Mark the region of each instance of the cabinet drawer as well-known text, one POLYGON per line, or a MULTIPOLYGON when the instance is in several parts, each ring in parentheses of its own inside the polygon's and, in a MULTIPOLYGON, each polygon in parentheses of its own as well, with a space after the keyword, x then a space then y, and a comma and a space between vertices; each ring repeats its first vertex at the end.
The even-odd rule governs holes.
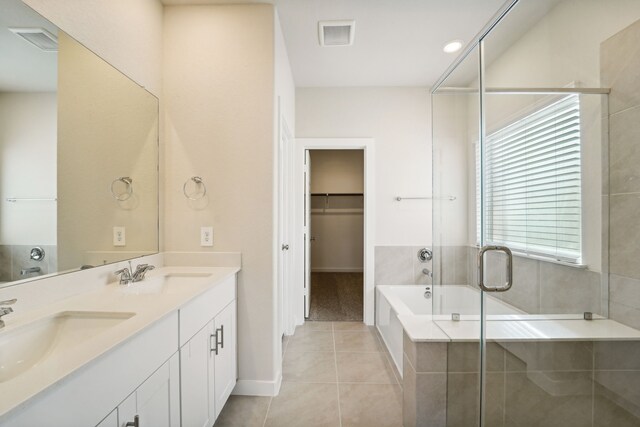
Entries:
POLYGON ((179 312, 179 326, 180 348, 231 302, 236 299, 236 276, 234 275, 214 287, 187 304, 179 312))

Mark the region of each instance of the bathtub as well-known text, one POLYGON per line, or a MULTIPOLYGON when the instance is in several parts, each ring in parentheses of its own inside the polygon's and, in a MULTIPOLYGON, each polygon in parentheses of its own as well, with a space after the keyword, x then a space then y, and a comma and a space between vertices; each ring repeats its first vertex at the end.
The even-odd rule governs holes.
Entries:
MULTIPOLYGON (((480 291, 469 286, 457 285, 434 286, 430 285, 403 285, 399 286, 376 286, 376 326, 401 376, 402 375, 403 345, 403 327, 397 317, 399 315, 432 315, 434 320, 440 319, 450 319, 452 313, 460 314, 462 320, 469 319, 479 319, 481 298, 480 291)), ((526 313, 487 294, 485 310, 492 315, 522 315, 526 313)))

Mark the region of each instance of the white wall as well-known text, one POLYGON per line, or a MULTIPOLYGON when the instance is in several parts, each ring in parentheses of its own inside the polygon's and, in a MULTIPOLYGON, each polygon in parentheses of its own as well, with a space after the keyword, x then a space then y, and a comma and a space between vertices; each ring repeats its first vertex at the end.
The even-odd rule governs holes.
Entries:
MULTIPOLYGON (((327 199, 323 197, 313 197, 311 203, 311 235, 316 238, 311 244, 311 271, 340 272, 357 272, 363 270, 363 241, 364 237, 363 208, 363 196, 334 196, 327 199)), ((364 193, 364 154, 362 150, 310 150, 311 166, 311 193, 364 193)))
POLYGON ((162 26, 162 6, 159 0, 22 0, 27 4, 76 39, 157 96, 161 94, 162 26))
POLYGON ((376 161, 375 165, 376 211, 376 245, 431 245, 431 201, 395 201, 395 196, 431 196, 431 147, 429 90, 425 88, 409 87, 391 87, 387 88, 297 88, 296 93, 296 138, 346 138, 369 137, 375 139, 376 161))
POLYGON ((7 197, 26 198, 56 198, 57 99, 56 93, 0 93, 0 245, 56 245, 57 218, 56 203, 52 201, 11 203, 6 201, 7 197))
MULTIPOLYGON (((164 91, 166 144, 165 213, 165 249, 176 251, 242 251, 243 263, 238 282, 238 335, 240 384, 250 381, 272 386, 277 376, 275 300, 275 261, 274 244, 276 231, 274 213, 274 135, 276 84, 274 41, 274 8, 270 5, 215 5, 211 6, 170 6, 165 8, 164 35, 164 91), (208 198, 200 203, 189 203, 182 192, 182 184, 194 174, 202 177, 208 189, 208 198), (201 226, 214 226, 214 245, 210 248, 200 248, 199 230, 201 226)), ((293 120, 293 108, 289 108, 288 116, 293 120)), ((285 100, 284 105, 292 105, 293 100, 285 100)))

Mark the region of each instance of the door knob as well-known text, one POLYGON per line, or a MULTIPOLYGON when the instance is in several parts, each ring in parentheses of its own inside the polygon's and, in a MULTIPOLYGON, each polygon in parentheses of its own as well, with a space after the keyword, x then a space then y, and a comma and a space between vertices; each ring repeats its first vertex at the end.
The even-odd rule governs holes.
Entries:
POLYGON ((285 250, 289 250, 289 245, 287 244, 283 244, 282 247, 283 252, 285 250))

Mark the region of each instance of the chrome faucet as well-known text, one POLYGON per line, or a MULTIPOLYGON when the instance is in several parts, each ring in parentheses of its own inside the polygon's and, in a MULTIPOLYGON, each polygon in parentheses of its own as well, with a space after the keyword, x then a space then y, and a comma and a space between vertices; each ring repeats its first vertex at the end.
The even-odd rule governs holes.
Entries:
POLYGON ((28 267, 30 268, 22 269, 21 268, 20 275, 23 276, 32 273, 37 273, 41 272, 41 268, 39 267, 28 267))
POLYGON ((135 271, 132 275, 132 281, 135 282, 141 281, 144 279, 147 272, 155 268, 155 266, 147 264, 141 264, 137 266, 135 271))
POLYGON ((427 268, 423 268, 422 271, 422 273, 426 275, 431 278, 433 277, 433 273, 427 268))
POLYGON ((7 305, 12 305, 17 302, 17 299, 10 299, 12 300, 0 301, 0 328, 2 328, 5 326, 5 322, 2 319, 2 317, 13 312, 13 309, 10 307, 4 307, 7 305))
POLYGON ((122 285, 128 284, 141 281, 145 278, 146 272, 155 268, 155 266, 147 264, 141 264, 136 267, 134 272, 131 261, 129 261, 129 267, 124 267, 123 269, 117 270, 114 274, 121 276, 119 282, 122 285))

